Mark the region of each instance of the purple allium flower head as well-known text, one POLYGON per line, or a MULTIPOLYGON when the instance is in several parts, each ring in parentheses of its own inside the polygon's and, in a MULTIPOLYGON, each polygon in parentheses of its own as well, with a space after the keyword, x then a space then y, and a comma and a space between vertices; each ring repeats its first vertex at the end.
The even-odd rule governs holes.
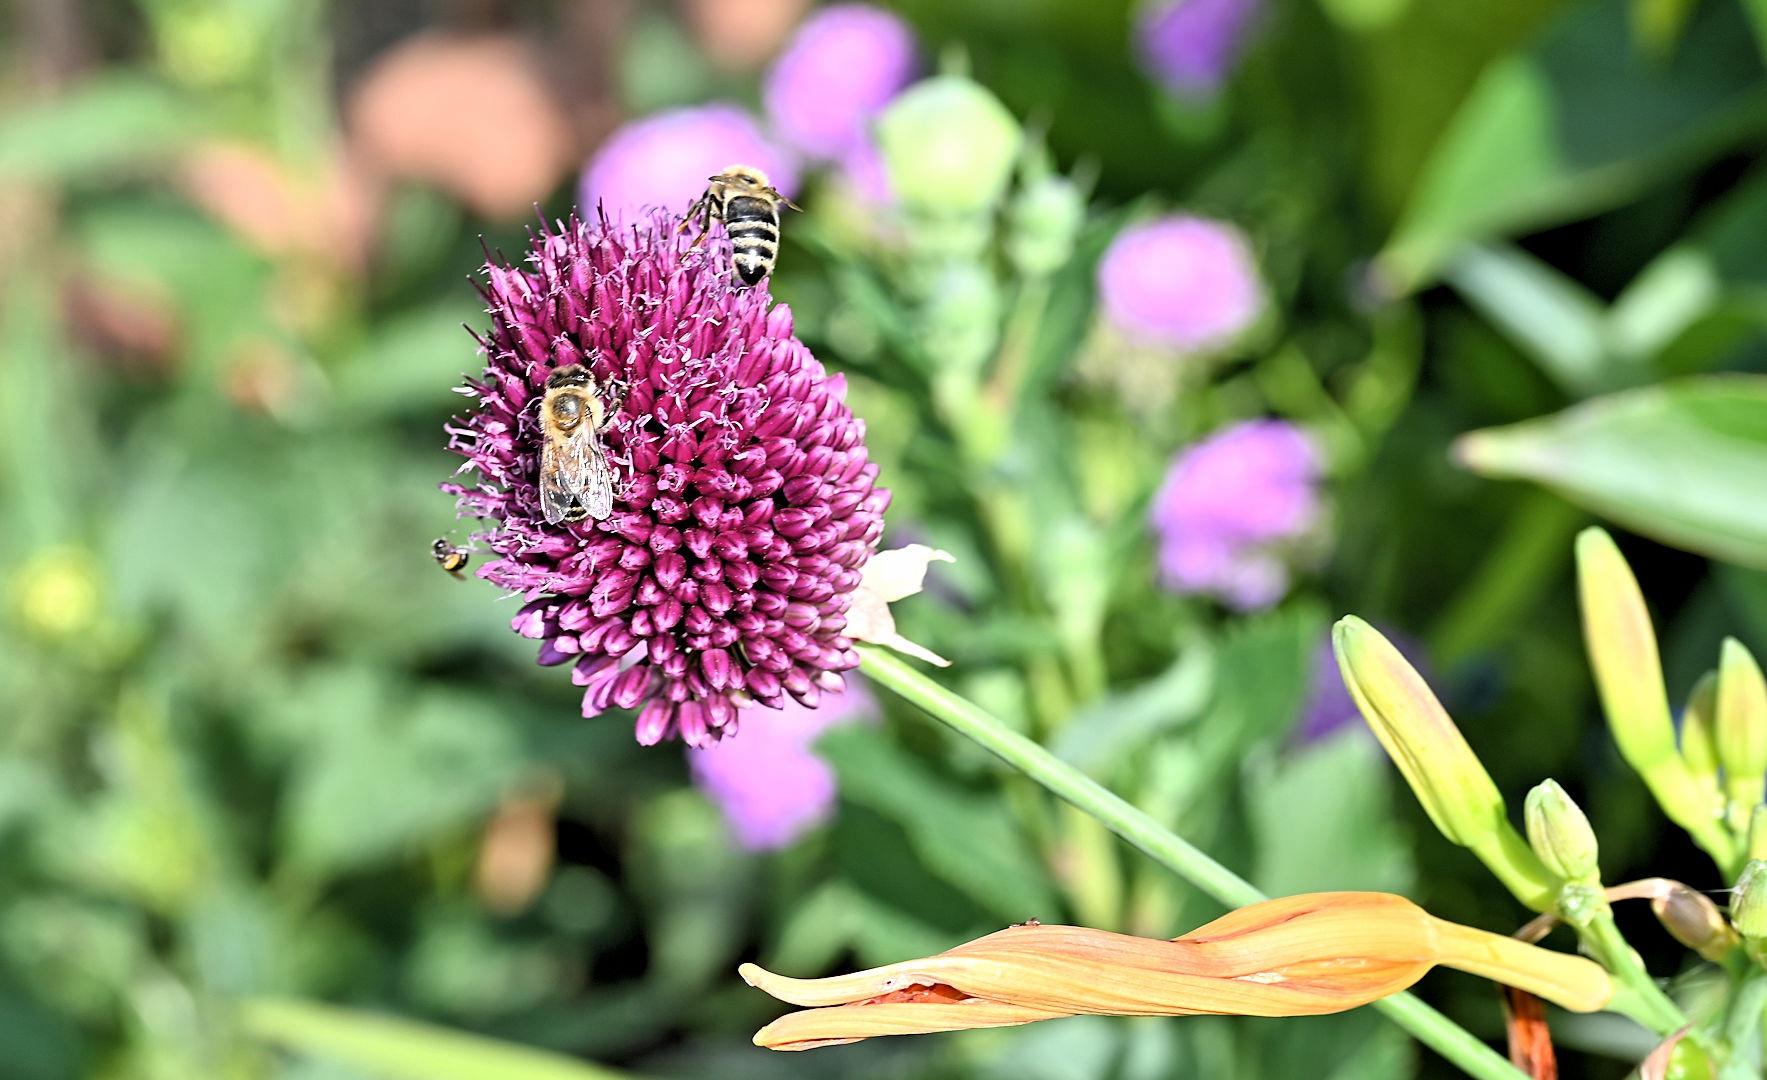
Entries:
POLYGON ((1162 578, 1176 592, 1212 594, 1241 611, 1266 607, 1280 599, 1288 584, 1288 570, 1271 547, 1299 537, 1311 527, 1319 515, 1318 484, 1321 466, 1317 449, 1297 427, 1283 421, 1265 420, 1237 424, 1187 448, 1175 458, 1151 507, 1151 524, 1158 537, 1162 578))
POLYGON ((598 203, 615 222, 631 221, 649 208, 660 207, 680 211, 706 191, 708 177, 737 162, 764 170, 773 186, 789 197, 797 193, 798 171, 790 156, 765 138, 752 116, 735 105, 717 103, 665 111, 623 125, 598 148, 585 168, 580 187, 580 204, 591 214, 598 203))
POLYGON ((1262 0, 1157 0, 1143 7, 1135 31, 1137 51, 1144 69, 1170 91, 1186 96, 1207 97, 1217 91, 1240 59, 1263 5, 1262 0))
POLYGON ((462 512, 496 523, 481 539, 496 555, 478 575, 528 598, 512 625, 520 634, 541 640, 540 664, 572 662, 586 717, 612 707, 638 708, 637 737, 646 746, 672 736, 701 747, 735 731, 738 709, 754 700, 777 708, 790 698, 810 707, 859 661, 842 630, 861 568, 877 546, 890 493, 873 487, 878 468, 867 461, 863 424, 846 408, 844 377, 830 376, 793 333, 789 309, 770 306, 766 288, 736 289, 728 240, 717 239, 695 251, 677 216, 657 211, 626 227, 573 220, 535 238, 524 266, 490 264, 484 291, 492 318, 484 374, 464 391, 478 406, 450 427, 451 445, 480 474, 476 485, 448 485, 462 512), (625 399, 601 437, 616 475, 614 511, 607 519, 549 525, 536 486, 542 437, 536 417, 549 373, 572 364, 588 366, 600 387, 625 386, 625 399))
POLYGON ((762 96, 774 129, 790 144, 810 157, 838 160, 866 140, 868 123, 907 85, 915 66, 915 43, 910 29, 894 14, 864 3, 844 3, 827 6, 805 22, 767 73, 762 96))
POLYGON ((1107 320, 1120 331, 1135 339, 1191 351, 1224 345, 1248 329, 1261 314, 1266 301, 1255 263, 1244 236, 1230 224, 1205 218, 1181 215, 1165 217, 1127 228, 1112 241, 1097 269, 1097 286, 1107 320))
POLYGON ((748 726, 741 737, 687 752, 693 780, 717 803, 742 847, 759 852, 784 848, 827 818, 837 798, 834 771, 813 749, 814 741, 828 728, 872 713, 875 705, 861 683, 850 682, 844 694, 825 698, 814 710, 790 702, 766 723, 748 726))

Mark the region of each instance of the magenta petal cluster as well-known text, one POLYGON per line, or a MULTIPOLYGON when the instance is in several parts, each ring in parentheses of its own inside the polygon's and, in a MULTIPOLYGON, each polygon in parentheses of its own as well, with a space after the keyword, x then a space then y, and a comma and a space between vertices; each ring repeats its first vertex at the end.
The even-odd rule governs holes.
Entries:
POLYGON ((1096 273, 1099 296, 1107 321, 1130 339, 1187 351, 1206 350, 1227 344, 1251 327, 1265 309, 1265 294, 1250 248, 1243 235, 1231 224, 1197 216, 1173 214, 1124 229, 1109 245, 1096 273))
POLYGON ((745 729, 742 737, 687 752, 693 780, 719 807, 741 847, 754 851, 772 851, 788 846, 828 817, 837 799, 834 770, 813 749, 814 742, 828 728, 872 714, 875 705, 862 684, 852 680, 843 694, 826 696, 815 710, 789 702, 780 713, 745 729))
POLYGON ((803 24, 766 75, 762 97, 774 130, 793 147, 812 158, 842 161, 868 141, 868 124, 907 84, 915 68, 915 45, 912 33, 897 15, 865 3, 838 3, 819 10, 803 24))
POLYGON ((1161 575, 1167 587, 1182 594, 1209 594, 1242 611, 1273 605, 1288 590, 1288 569, 1277 548, 1309 531, 1319 516, 1320 455, 1311 440, 1294 425, 1276 419, 1239 423, 1189 447, 1175 458, 1153 502, 1149 518, 1158 540, 1161 575))
POLYGON ((753 701, 779 708, 789 699, 811 707, 859 660, 843 630, 853 592, 882 532, 889 493, 874 486, 878 468, 867 460, 863 425, 844 404, 845 378, 830 375, 793 334, 789 308, 773 307, 764 288, 735 288, 728 241, 717 239, 694 250, 677 217, 659 211, 624 227, 574 219, 536 237, 524 264, 485 267, 491 330, 482 343, 487 368, 464 391, 477 406, 450 426, 451 448, 465 456, 477 483, 448 485, 462 513, 495 523, 479 540, 496 554, 478 574, 527 598, 512 626, 540 643, 541 664, 570 663, 588 717, 611 707, 638 710, 637 738, 646 745, 674 736, 701 747, 735 732, 739 710, 753 701), (548 374, 566 365, 585 365, 610 395, 623 388, 624 400, 602 437, 616 476, 614 512, 604 520, 552 525, 545 522, 537 482, 542 435, 536 418, 548 374))
POLYGON ((1215 93, 1237 65, 1262 9, 1262 0, 1156 0, 1144 7, 1135 27, 1137 51, 1144 69, 1167 89, 1186 97, 1206 97, 1215 93))
POLYGON ((797 169, 792 157, 767 138, 751 115, 733 104, 715 103, 706 105, 668 110, 622 125, 594 152, 580 183, 580 205, 592 215, 598 206, 615 222, 630 222, 654 207, 682 211, 705 191, 709 177, 736 163, 761 168, 780 192, 790 197, 798 191, 797 169))

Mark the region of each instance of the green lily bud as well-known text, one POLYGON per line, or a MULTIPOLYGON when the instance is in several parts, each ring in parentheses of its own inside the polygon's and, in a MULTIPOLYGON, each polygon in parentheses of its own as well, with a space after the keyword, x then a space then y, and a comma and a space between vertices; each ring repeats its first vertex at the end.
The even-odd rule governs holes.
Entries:
POLYGON ((1703 782, 1708 781, 1715 792, 1718 788, 1719 767, 1715 733, 1716 723, 1718 676, 1716 671, 1707 671, 1696 683, 1690 695, 1682 717, 1680 736, 1681 755, 1691 772, 1703 782))
POLYGON ((1751 813, 1748 831, 1746 837, 1746 846, 1745 857, 1749 859, 1767 859, 1767 806, 1756 806, 1751 813))
POLYGON ((1717 690, 1716 743, 1719 759, 1724 769, 1724 785, 1733 826, 1745 828, 1753 808, 1761 804, 1767 785, 1767 684, 1757 663, 1744 645, 1729 637, 1722 644, 1717 690))
POLYGON ((1730 904, 1730 921, 1736 930, 1751 947, 1751 952, 1757 951, 1760 943, 1767 939, 1767 861, 1756 859, 1749 862, 1737 880, 1730 904))
POLYGON ((998 205, 1006 190, 1023 136, 1012 115, 991 92, 969 78, 943 74, 923 80, 903 92, 883 113, 876 124, 880 147, 892 190, 909 209, 961 215, 985 213, 998 205))
POLYGON ((1597 840, 1585 814, 1554 780, 1548 779, 1531 790, 1525 800, 1524 811, 1526 832, 1530 845, 1548 869, 1567 882, 1595 882, 1599 880, 1597 840))
POLYGON ((1598 527, 1580 533, 1576 545, 1580 597, 1586 643, 1603 708, 1622 757, 1640 774, 1666 815, 1686 830, 1722 866, 1734 865, 1736 843, 1722 824, 1722 805, 1689 768, 1677 748, 1662 675, 1655 634, 1638 583, 1610 536, 1598 527))
POLYGON ((1438 829, 1450 841, 1473 850, 1521 901, 1537 911, 1551 907, 1559 883, 1510 823, 1505 803, 1496 785, 1423 679, 1388 640, 1366 622, 1352 616, 1340 620, 1333 629, 1333 642, 1342 675, 1354 701, 1438 829))
POLYGON ((1674 882, 1651 898, 1652 909, 1663 926, 1678 942, 1695 951, 1708 961, 1719 962, 1737 943, 1737 935, 1714 903, 1705 895, 1678 882, 1674 882))
POLYGON ((1021 275, 1032 278, 1046 277, 1065 264, 1070 257, 1085 214, 1085 200, 1078 185, 1065 176, 1048 175, 1027 184, 1013 202, 1010 213, 1010 227, 1005 246, 1007 256, 1021 275))

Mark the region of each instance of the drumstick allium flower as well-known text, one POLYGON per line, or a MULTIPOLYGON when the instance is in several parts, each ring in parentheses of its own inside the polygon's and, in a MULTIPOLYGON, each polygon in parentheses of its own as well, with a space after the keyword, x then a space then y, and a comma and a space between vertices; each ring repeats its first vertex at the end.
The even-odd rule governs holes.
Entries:
POLYGON ((782 1000, 809 1008, 782 1017, 755 1034, 755 1044, 781 1050, 801 1050, 877 1036, 1007 1026, 1079 1014, 1156 1016, 1217 1015, 1292 1016, 1342 1012, 1407 989, 1434 965, 1450 966, 1522 989, 1576 1012, 1602 1010, 1615 994, 1609 974, 1592 961, 1435 918, 1403 897, 1385 893, 1343 892, 1293 896, 1251 904, 1175 940, 1146 939, 1072 926, 1018 925, 927 958, 814 981, 783 978, 749 963, 740 968, 745 981, 782 1000))
POLYGON ((625 227, 574 219, 535 237, 524 265, 491 262, 484 271, 491 330, 482 341, 486 370, 462 391, 477 407, 449 426, 450 445, 478 475, 476 482, 447 484, 462 514, 493 522, 478 539, 495 554, 478 575, 527 598, 512 628, 540 642, 540 664, 570 664, 588 717, 612 707, 638 709, 637 740, 648 745, 673 736, 703 747, 735 732, 739 709, 754 701, 778 708, 789 698, 811 708, 859 662, 845 629, 848 608, 883 529, 889 493, 874 486, 878 468, 867 460, 863 425, 844 404, 844 377, 829 374, 793 334, 790 309, 771 306, 766 288, 736 288, 727 240, 692 248, 694 233, 678 231, 680 217, 658 212, 625 227), (616 478, 614 511, 606 520, 547 524, 537 485, 542 435, 536 418, 548 374, 567 365, 586 365, 609 399, 625 394, 602 438, 616 478))

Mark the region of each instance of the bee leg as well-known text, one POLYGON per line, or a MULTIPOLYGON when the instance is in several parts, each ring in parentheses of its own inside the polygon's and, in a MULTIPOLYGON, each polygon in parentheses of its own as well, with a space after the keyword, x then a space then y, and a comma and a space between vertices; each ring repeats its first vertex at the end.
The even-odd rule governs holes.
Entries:
POLYGON ((601 422, 597 427, 598 432, 606 430, 612 423, 614 416, 623 409, 630 387, 626 381, 610 381, 606 384, 608 391, 608 403, 604 409, 601 422))
POLYGON ((692 225, 695 215, 699 213, 706 200, 702 197, 691 203, 687 209, 683 219, 676 229, 677 233, 684 231, 692 225))
POLYGON ((700 227, 701 231, 689 250, 697 249, 705 240, 709 233, 713 210, 710 197, 700 200, 704 207, 700 227))

